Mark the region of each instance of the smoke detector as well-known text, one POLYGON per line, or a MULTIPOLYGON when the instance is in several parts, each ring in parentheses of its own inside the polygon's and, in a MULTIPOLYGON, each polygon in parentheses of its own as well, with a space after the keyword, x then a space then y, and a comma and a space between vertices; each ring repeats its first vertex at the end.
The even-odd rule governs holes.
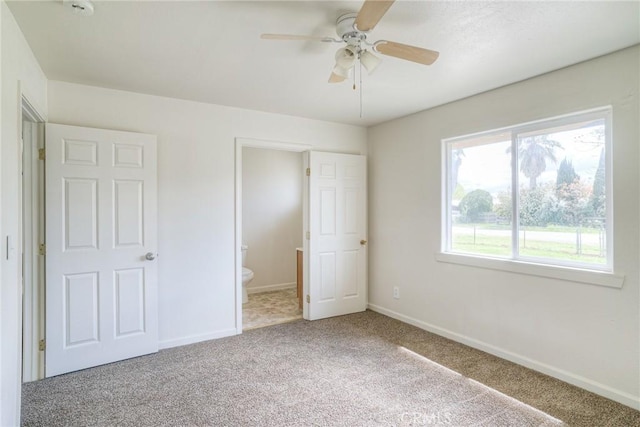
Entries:
POLYGON ((72 10, 72 12, 78 15, 86 16, 90 16, 94 14, 94 7, 90 0, 63 0, 63 5, 68 8, 72 10))

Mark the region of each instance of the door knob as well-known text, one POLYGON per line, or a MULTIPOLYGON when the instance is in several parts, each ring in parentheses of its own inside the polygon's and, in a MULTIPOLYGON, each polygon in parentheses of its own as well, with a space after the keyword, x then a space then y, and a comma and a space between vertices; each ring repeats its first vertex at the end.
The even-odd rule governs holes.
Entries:
POLYGON ((367 240, 364 240, 364 239, 360 241, 360 244, 363 246, 367 244, 367 240))
POLYGON ((146 260, 153 261, 156 257, 155 253, 149 252, 147 254, 146 252, 145 258, 146 260))

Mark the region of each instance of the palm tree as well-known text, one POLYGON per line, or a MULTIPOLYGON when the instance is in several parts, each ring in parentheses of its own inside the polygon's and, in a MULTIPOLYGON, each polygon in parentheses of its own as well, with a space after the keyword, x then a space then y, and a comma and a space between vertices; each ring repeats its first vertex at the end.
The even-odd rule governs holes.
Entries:
POLYGON ((549 160, 556 163, 555 151, 556 147, 562 149, 561 143, 548 139, 548 135, 535 135, 518 140, 518 151, 520 170, 525 177, 529 178, 529 185, 532 190, 537 187, 537 179, 546 169, 546 161, 549 160))
POLYGON ((458 182, 458 177, 459 169, 461 165, 463 159, 461 158, 465 157, 464 150, 462 149, 453 149, 451 159, 452 160, 451 167, 451 193, 455 192, 458 182))
POLYGON ((463 149, 454 149, 451 153, 451 167, 449 177, 449 184, 448 205, 452 206, 453 199, 458 185, 458 177, 459 169, 462 163, 462 159, 465 155, 463 149))

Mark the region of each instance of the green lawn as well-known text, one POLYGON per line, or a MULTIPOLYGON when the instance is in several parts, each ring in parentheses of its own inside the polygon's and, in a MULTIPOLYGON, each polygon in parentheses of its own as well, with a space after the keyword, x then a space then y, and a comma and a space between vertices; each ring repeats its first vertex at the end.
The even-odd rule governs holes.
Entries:
MULTIPOLYGON (((606 258, 600 255, 600 248, 596 245, 592 245, 582 244, 582 253, 577 255, 575 243, 553 242, 527 239, 526 242, 521 241, 519 250, 520 255, 553 259, 576 261, 593 264, 606 264, 606 258)), ((496 236, 476 235, 474 244, 474 236, 471 234, 456 234, 455 231, 452 237, 452 249, 461 252, 501 256, 511 256, 511 236, 496 236)), ((574 228, 571 232, 576 233, 574 228)), ((548 228, 543 230, 550 231, 548 228)))
MULTIPOLYGON (((478 230, 511 230, 511 225, 488 223, 455 223, 454 226, 456 227, 473 229, 474 227, 478 230)), ((575 233, 577 227, 573 227, 554 225, 550 225, 543 227, 536 227, 530 226, 524 227, 520 227, 521 230, 526 229, 526 231, 537 231, 558 232, 575 233)), ((601 231, 596 228, 588 227, 583 227, 580 231, 584 234, 597 234, 601 231)))

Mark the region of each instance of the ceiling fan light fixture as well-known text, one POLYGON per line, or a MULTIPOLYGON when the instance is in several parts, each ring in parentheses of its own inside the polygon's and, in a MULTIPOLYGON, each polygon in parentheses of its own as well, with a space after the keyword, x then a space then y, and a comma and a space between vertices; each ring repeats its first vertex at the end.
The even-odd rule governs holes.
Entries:
POLYGON ((356 54, 351 48, 351 46, 347 46, 347 47, 339 49, 338 50, 335 55, 336 62, 336 66, 347 70, 353 67, 355 63, 356 59, 356 54))
POLYGON ((376 69, 381 62, 381 59, 366 50, 361 53, 360 57, 360 61, 370 75, 376 69))

